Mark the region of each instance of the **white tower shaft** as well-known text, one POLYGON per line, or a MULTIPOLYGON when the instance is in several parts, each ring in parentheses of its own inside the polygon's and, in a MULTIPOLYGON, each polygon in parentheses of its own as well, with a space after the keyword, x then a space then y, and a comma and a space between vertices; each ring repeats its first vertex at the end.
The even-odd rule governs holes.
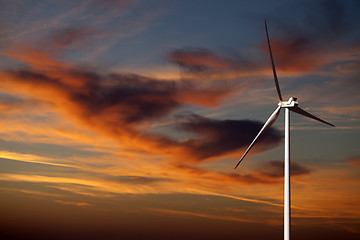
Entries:
POLYGON ((290 97, 288 101, 283 101, 277 77, 274 61, 271 50, 270 42, 267 29, 266 20, 265 23, 265 27, 269 52, 271 60, 272 67, 275 84, 280 102, 278 103, 278 107, 271 115, 255 138, 251 143, 235 167, 235 170, 241 162, 245 157, 255 143, 258 138, 268 129, 269 129, 276 120, 282 107, 285 108, 285 136, 284 177, 284 240, 290 240, 291 213, 290 190, 290 110, 301 115, 308 117, 334 127, 334 125, 319 118, 313 115, 298 107, 298 103, 294 97, 290 97))
POLYGON ((291 212, 290 191, 290 113, 289 108, 285 108, 285 142, 284 169, 284 240, 290 240, 290 227, 291 223, 290 220, 291 212))

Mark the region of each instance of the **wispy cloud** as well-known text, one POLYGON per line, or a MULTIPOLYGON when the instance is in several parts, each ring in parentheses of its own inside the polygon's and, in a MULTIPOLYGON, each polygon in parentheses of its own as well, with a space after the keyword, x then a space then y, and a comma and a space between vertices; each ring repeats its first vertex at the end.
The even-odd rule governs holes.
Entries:
POLYGON ((60 204, 69 205, 73 205, 81 207, 91 207, 92 205, 92 204, 85 202, 78 202, 66 201, 60 200, 56 200, 54 201, 60 204))
POLYGON ((126 193, 130 194, 133 193, 139 194, 154 193, 158 192, 153 188, 145 185, 136 187, 132 183, 131 185, 123 184, 119 183, 119 182, 102 179, 88 179, 77 178, 57 177, 38 175, 13 174, 0 173, 0 180, 5 181, 16 181, 29 182, 48 183, 65 184, 72 185, 70 184, 86 186, 94 189, 100 191, 123 194, 126 193))
POLYGON ((208 214, 197 212, 181 211, 177 210, 165 209, 149 209, 149 210, 167 214, 178 215, 193 216, 198 217, 211 219, 218 220, 232 221, 241 222, 254 222, 254 220, 242 218, 237 217, 220 215, 208 214))

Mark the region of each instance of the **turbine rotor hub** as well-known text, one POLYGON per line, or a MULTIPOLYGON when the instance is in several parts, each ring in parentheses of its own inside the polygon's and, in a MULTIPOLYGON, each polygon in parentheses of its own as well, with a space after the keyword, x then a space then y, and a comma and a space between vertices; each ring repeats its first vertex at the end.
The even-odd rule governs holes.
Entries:
POLYGON ((280 101, 278 105, 282 108, 289 108, 294 107, 298 105, 297 98, 294 97, 290 97, 288 101, 280 101))

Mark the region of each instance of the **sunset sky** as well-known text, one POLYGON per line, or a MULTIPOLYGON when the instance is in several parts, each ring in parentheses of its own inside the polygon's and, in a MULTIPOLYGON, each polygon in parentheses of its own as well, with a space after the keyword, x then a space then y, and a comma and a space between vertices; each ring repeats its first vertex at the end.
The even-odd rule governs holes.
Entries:
POLYGON ((360 1, 340 1, 192 0, 177 1, 155 0, 87 0, 79 1, 31 0, 0 1, 0 239, 281 239, 283 235, 283 170, 284 112, 280 114, 278 121, 265 134, 238 168, 234 170, 236 163, 278 103, 266 41, 264 22, 266 18, 283 98, 297 97, 301 108, 335 125, 333 128, 297 114, 291 114, 292 239, 360 239, 360 49, 360 1))

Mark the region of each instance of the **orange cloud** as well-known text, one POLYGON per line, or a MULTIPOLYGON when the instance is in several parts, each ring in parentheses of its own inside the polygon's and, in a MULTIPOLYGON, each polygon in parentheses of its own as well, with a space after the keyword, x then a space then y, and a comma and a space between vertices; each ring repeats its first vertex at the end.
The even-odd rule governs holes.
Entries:
MULTIPOLYGON (((31 49, 12 53, 6 55, 29 65, 30 69, 10 70, 3 70, 0 75, 4 79, 1 83, 2 87, 12 94, 23 94, 47 103, 66 115, 76 120, 78 124, 100 133, 110 136, 115 139, 123 145, 151 153, 183 159, 202 161, 223 155, 245 146, 248 142, 243 140, 254 135, 262 123, 248 121, 245 125, 240 121, 217 121, 199 117, 187 118, 185 123, 179 123, 178 129, 196 133, 201 136, 197 139, 189 139, 185 141, 177 140, 143 127, 148 123, 154 122, 170 116, 171 112, 181 107, 186 103, 192 104, 196 103, 206 106, 216 104, 217 101, 233 91, 229 86, 220 88, 211 84, 203 84, 199 86, 193 81, 165 81, 132 74, 104 74, 55 61, 48 54, 31 49), (225 139, 237 140, 230 142, 223 143, 225 139), (34 56, 43 56, 34 60, 34 56), (228 136, 223 135, 222 131, 226 132, 228 136)), ((281 137, 274 129, 267 134, 277 137, 269 142, 269 138, 264 138, 263 146, 274 147, 281 137)))
POLYGON ((277 68, 281 71, 288 72, 308 72, 316 69, 324 64, 323 54, 318 53, 323 51, 320 49, 312 49, 308 39, 300 37, 295 39, 288 42, 283 42, 273 41, 271 42, 275 60, 277 68))
POLYGON ((41 51, 27 44, 20 44, 7 49, 1 51, 0 53, 3 55, 27 64, 35 69, 47 70, 48 69, 61 67, 65 67, 69 66, 68 64, 54 60, 52 56, 48 53, 44 51, 41 51))

